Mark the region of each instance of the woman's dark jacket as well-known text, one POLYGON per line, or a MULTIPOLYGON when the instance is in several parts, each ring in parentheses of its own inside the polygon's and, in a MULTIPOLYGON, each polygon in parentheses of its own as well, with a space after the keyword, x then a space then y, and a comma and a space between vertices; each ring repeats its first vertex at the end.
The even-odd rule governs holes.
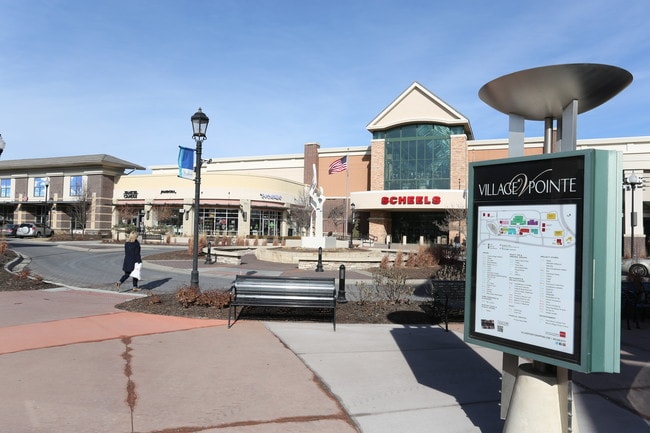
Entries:
POLYGON ((139 263, 142 262, 140 253, 141 249, 138 240, 133 241, 135 242, 125 242, 125 255, 122 269, 125 273, 133 271, 135 263, 139 263))

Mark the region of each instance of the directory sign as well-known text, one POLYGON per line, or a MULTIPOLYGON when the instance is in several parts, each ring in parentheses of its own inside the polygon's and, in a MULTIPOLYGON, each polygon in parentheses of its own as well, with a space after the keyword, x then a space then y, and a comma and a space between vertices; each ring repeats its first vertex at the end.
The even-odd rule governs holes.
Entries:
POLYGON ((465 341, 519 356, 582 372, 618 372, 620 368, 620 271, 622 226, 620 215, 622 206, 621 159, 616 151, 586 150, 472 163, 469 172, 467 265, 466 288, 465 341))
POLYGON ((531 159, 514 164, 482 165, 473 168, 472 196, 473 200, 473 257, 471 269, 471 290, 470 335, 474 338, 542 354, 549 357, 576 363, 580 362, 582 278, 581 270, 583 234, 585 155, 575 155, 571 157, 531 159))

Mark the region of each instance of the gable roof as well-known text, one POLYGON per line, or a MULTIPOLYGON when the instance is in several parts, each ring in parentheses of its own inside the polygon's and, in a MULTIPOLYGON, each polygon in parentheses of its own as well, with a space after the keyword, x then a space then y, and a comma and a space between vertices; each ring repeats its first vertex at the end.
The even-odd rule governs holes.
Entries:
POLYGON ((417 123, 433 123, 451 126, 463 126, 469 139, 473 139, 473 133, 468 119, 448 104, 417 82, 414 82, 365 127, 371 132, 386 130, 401 125, 417 123))

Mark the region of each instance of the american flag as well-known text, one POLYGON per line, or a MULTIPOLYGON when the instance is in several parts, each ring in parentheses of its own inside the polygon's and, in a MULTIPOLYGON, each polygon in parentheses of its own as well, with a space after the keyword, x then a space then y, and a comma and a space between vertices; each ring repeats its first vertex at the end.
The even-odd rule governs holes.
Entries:
POLYGON ((347 168, 347 156, 345 156, 341 158, 336 160, 330 164, 328 170, 328 174, 331 174, 345 171, 347 168))

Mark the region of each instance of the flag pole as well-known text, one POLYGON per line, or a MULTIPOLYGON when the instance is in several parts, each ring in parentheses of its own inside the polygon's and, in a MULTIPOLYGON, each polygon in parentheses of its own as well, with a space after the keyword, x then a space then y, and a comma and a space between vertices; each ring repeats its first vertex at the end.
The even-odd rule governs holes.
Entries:
MULTIPOLYGON (((349 147, 346 153, 346 198, 345 203, 346 201, 345 212, 345 230, 346 236, 348 233, 348 211, 350 207, 349 180, 350 165, 349 152, 349 147)), ((352 233, 350 230, 350 242, 352 238, 352 233)))

